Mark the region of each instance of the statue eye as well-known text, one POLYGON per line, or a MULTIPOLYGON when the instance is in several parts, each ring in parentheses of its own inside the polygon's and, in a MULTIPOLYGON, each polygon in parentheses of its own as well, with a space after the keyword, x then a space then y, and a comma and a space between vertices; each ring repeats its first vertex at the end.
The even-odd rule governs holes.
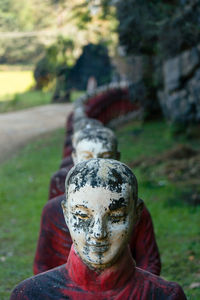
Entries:
POLYGON ((126 216, 125 214, 112 214, 110 215, 110 219, 113 223, 117 223, 121 221, 124 221, 126 216))
POLYGON ((98 157, 103 158, 112 158, 112 154, 109 152, 105 152, 107 153, 103 153, 98 157))
POLYGON ((88 220, 89 218, 90 217, 86 214, 82 213, 75 213, 75 216, 82 220, 88 220))
POLYGON ((87 159, 93 158, 92 155, 84 155, 83 158, 85 160, 89 160, 87 159))

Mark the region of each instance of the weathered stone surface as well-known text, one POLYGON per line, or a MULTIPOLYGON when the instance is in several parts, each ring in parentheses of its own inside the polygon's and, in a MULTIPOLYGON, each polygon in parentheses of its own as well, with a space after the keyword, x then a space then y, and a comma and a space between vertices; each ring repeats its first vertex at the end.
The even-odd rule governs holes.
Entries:
POLYGON ((164 63, 163 68, 164 82, 165 90, 169 92, 170 92, 178 88, 180 84, 181 72, 181 62, 180 57, 175 57, 175 58, 168 60, 164 63))
POLYGON ((164 87, 163 91, 159 91, 158 96, 163 113, 167 119, 173 122, 189 123, 198 122, 200 121, 200 56, 199 48, 197 47, 184 52, 178 56, 165 62, 163 66, 164 87))
POLYGON ((171 94, 166 93, 162 93, 161 104, 163 111, 167 119, 169 119, 173 121, 174 122, 179 122, 183 121, 185 114, 186 116, 188 111, 187 98, 187 92, 184 90, 180 90, 182 91, 175 92, 171 94))
POLYGON ((181 60, 181 75, 182 77, 187 76, 189 76, 195 69, 198 66, 199 62, 199 54, 197 48, 192 48, 191 50, 183 52, 183 53, 180 58, 181 60))

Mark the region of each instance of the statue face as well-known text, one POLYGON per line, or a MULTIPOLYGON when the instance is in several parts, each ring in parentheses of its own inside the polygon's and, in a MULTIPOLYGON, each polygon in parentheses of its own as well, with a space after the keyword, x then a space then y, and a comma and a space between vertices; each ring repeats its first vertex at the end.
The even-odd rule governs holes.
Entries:
POLYGON ((86 140, 81 140, 76 146, 76 150, 73 154, 73 158, 74 164, 93 158, 115 158, 117 153, 113 152, 112 145, 110 144, 104 144, 99 140, 93 141, 95 140, 88 140, 84 139, 86 140))
POLYGON ((91 187, 90 185, 86 185, 79 190, 74 192, 71 185, 69 186, 67 203, 63 205, 64 216, 70 232, 74 245, 75 250, 81 258, 89 267, 103 269, 113 264, 118 258, 127 245, 130 234, 133 227, 134 217, 134 202, 131 198, 131 189, 128 184, 121 194, 102 187, 91 187))

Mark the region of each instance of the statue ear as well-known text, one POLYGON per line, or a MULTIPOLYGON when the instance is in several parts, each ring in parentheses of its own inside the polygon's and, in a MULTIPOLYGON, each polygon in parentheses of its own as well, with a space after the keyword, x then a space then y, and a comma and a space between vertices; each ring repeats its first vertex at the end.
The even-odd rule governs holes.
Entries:
POLYGON ((144 207, 144 203, 143 200, 142 200, 138 198, 136 208, 136 213, 137 223, 139 221, 144 207))
POLYGON ((118 150, 116 153, 116 160, 120 161, 121 155, 121 154, 118 150))
POLYGON ((76 150, 74 148, 71 154, 73 160, 74 166, 76 164, 77 160, 76 150))
POLYGON ((65 204, 66 204, 65 200, 62 200, 61 204, 63 212, 64 217, 65 219, 65 221, 68 227, 68 215, 67 208, 65 204))

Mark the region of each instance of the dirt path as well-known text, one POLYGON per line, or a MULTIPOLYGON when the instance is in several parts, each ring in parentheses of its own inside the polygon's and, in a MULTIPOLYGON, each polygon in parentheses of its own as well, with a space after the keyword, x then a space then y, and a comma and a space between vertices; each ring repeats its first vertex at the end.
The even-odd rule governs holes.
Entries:
POLYGON ((0 114, 0 162, 4 161, 7 158, 13 153, 28 142, 30 140, 38 136, 58 128, 64 128, 67 117, 73 108, 73 104, 53 104, 49 105, 41 106, 10 113, 0 114))

